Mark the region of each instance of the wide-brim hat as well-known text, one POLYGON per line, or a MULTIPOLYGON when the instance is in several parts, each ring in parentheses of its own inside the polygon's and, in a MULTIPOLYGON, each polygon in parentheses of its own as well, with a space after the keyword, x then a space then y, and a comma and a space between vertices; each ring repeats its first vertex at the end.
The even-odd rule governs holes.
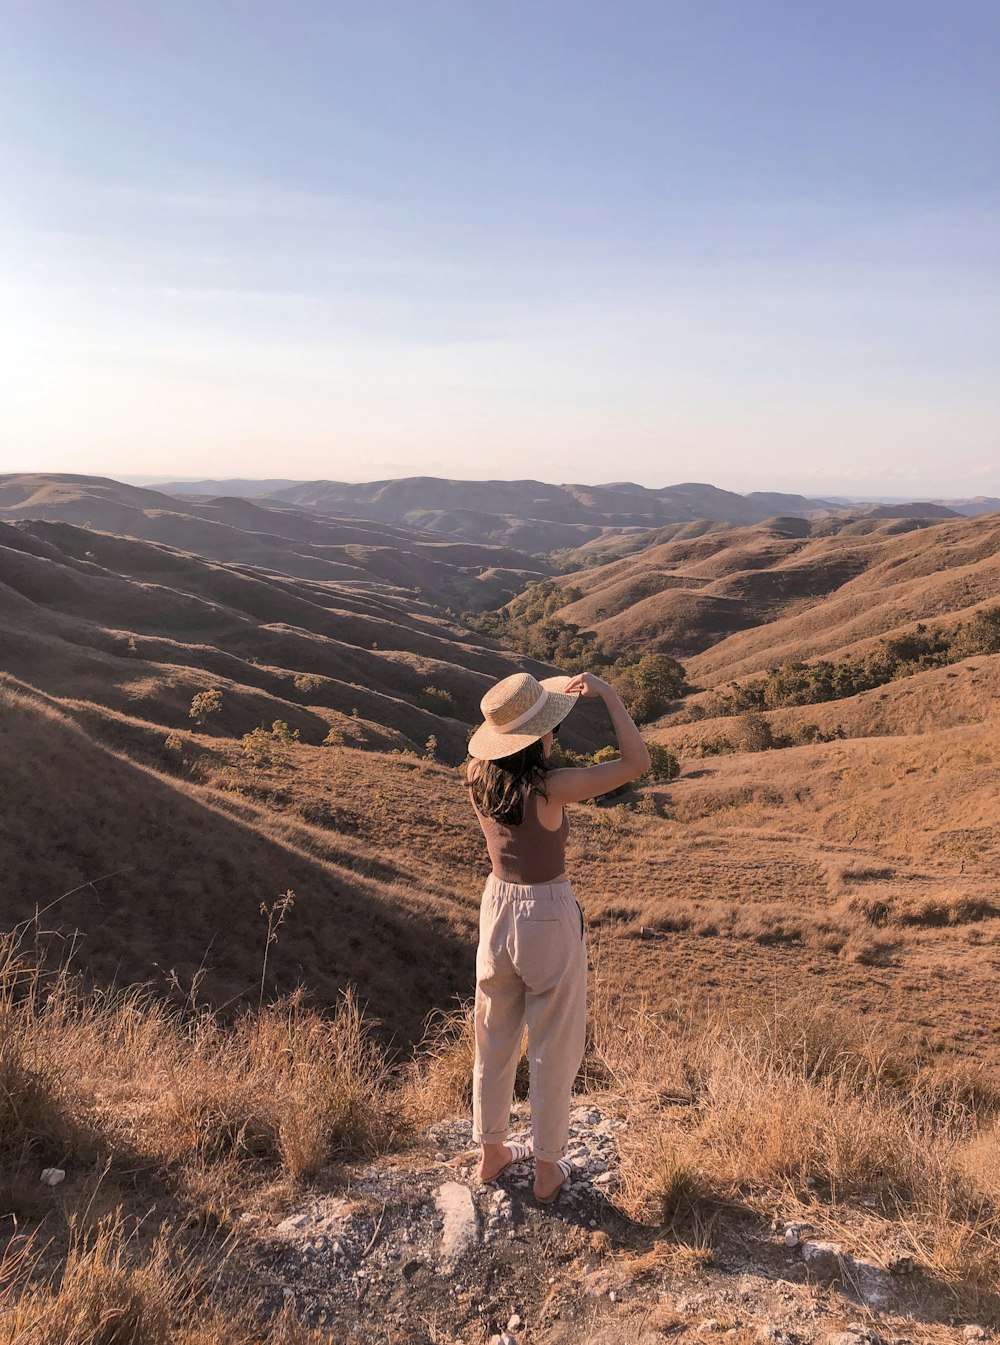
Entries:
POLYGON ((564 688, 572 679, 564 674, 540 680, 528 673, 516 673, 498 682, 483 696, 480 706, 485 721, 474 733, 468 745, 470 755, 481 760, 497 760, 513 754, 535 742, 561 722, 577 702, 578 695, 564 693, 564 688))

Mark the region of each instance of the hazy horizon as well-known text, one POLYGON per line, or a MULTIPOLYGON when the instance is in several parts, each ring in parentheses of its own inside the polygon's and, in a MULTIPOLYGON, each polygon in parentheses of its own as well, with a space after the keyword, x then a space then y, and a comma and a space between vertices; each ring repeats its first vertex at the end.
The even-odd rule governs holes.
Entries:
POLYGON ((414 476, 711 482, 726 489, 908 498, 1000 494, 998 84, 1000 10, 982 0, 961 0, 946 13, 923 0, 808 8, 785 0, 600 4, 507 5, 501 9, 293 0, 288 5, 206 6, 183 0, 170 8, 45 0, 8 6, 0 17, 0 68, 9 95, 0 125, 7 202, 0 226, 0 348, 7 387, 0 409, 0 469, 180 479, 275 476, 359 480, 414 476))

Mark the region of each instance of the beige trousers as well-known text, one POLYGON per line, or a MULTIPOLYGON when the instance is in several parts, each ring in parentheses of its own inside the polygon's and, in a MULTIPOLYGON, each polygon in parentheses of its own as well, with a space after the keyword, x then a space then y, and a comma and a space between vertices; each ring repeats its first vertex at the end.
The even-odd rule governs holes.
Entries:
POLYGON ((552 1162, 560 1158, 567 1142, 571 1089, 584 1053, 586 1026, 587 961, 583 915, 568 880, 550 884, 520 885, 501 881, 490 875, 482 897, 475 1006, 476 1049, 473 1080, 473 1137, 475 1143, 502 1143, 508 1135, 513 1089, 525 1022, 527 1026, 533 1146, 535 1159, 552 1162))

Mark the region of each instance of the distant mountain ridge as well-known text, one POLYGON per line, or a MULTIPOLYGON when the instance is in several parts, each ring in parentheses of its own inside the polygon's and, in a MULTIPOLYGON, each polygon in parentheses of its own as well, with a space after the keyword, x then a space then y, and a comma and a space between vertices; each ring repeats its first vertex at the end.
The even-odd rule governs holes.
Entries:
MULTIPOLYGON (((422 476, 357 483, 322 480, 296 483, 270 492, 269 499, 311 511, 344 514, 535 552, 578 546, 610 532, 651 529, 665 524, 705 520, 750 526, 776 516, 808 518, 846 512, 841 502, 789 493, 757 491, 742 495, 705 483, 689 482, 653 489, 628 480, 598 484, 553 484, 530 479, 473 481, 422 476)), ((847 513, 879 512, 878 516, 952 517, 954 512, 939 503, 923 502, 910 505, 853 505, 847 513)), ((167 493, 194 495, 200 484, 206 494, 236 493, 238 489, 271 485, 242 481, 168 483, 161 487, 167 493)))

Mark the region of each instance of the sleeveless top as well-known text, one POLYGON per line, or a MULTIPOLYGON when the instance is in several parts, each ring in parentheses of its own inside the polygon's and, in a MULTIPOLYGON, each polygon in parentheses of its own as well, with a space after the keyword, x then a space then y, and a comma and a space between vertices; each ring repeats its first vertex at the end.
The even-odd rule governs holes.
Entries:
POLYGON ((485 837, 494 875, 499 880, 521 885, 550 883, 564 873, 566 843, 569 830, 569 820, 564 808, 560 826, 554 832, 543 825, 538 814, 536 791, 531 791, 525 801, 523 822, 517 826, 507 825, 481 813, 473 800, 473 806, 485 837))

